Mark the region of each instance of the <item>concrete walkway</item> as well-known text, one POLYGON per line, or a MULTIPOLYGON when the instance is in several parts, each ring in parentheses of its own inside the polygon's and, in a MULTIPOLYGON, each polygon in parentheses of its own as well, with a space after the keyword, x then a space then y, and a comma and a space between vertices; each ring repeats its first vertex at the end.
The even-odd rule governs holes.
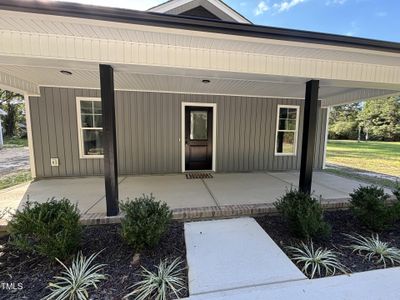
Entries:
POLYGON ((214 293, 220 291, 291 281, 306 280, 306 277, 291 261, 258 224, 253 218, 240 218, 223 220, 185 223, 185 239, 187 251, 189 286, 190 295, 196 295, 214 293))
POLYGON ((358 273, 347 275, 343 275, 318 279, 297 281, 267 285, 246 288, 237 290, 233 290, 204 295, 195 295, 188 298, 188 300, 288 300, 309 300, 313 299, 320 300, 383 300, 400 299, 400 287, 399 283, 400 277, 400 268, 396 268, 384 269, 358 273))
POLYGON ((225 220, 185 223, 185 236, 189 274, 189 289, 190 297, 186 300, 289 300, 293 299, 300 300, 320 299, 327 300, 377 300, 400 299, 400 267, 309 280, 303 274, 252 218, 242 218, 225 220))

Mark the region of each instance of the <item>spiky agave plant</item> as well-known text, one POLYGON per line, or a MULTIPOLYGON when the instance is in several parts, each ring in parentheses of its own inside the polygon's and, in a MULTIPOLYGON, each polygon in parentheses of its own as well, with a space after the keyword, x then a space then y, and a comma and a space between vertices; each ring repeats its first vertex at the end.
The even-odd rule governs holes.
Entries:
POLYGON ((160 261, 160 265, 156 266, 157 270, 156 272, 152 272, 143 267, 142 268, 142 274, 143 280, 130 287, 135 290, 123 297, 126 299, 132 296, 135 296, 134 300, 145 300, 149 299, 162 300, 167 300, 170 296, 174 296, 179 300, 179 293, 185 289, 185 283, 183 277, 183 273, 184 267, 182 267, 183 261, 179 258, 175 258, 171 263, 167 260, 160 261))
POLYGON ((287 247, 290 254, 290 258, 298 265, 302 266, 302 272, 312 279, 317 273, 320 277, 324 272, 325 276, 334 275, 337 271, 337 270, 343 273, 346 273, 346 267, 338 260, 338 255, 335 251, 319 247, 316 250, 312 241, 310 241, 307 245, 303 242, 298 246, 291 246, 287 247))
POLYGON ((63 267, 65 271, 61 272, 62 276, 54 276, 55 281, 49 283, 49 286, 51 293, 42 299, 47 300, 53 299, 62 300, 66 299, 73 300, 84 300, 89 299, 89 294, 88 289, 92 287, 97 289, 97 285, 100 281, 105 280, 107 276, 100 272, 102 268, 104 268, 105 264, 93 264, 94 259, 99 255, 100 252, 93 254, 88 258, 84 257, 80 251, 75 258, 74 258, 70 267, 68 267, 58 259, 57 260, 63 267))
POLYGON ((385 269, 389 261, 393 266, 396 263, 400 263, 400 249, 395 247, 391 247, 389 243, 381 241, 378 234, 372 234, 371 237, 365 237, 359 234, 349 235, 351 234, 343 234, 347 237, 353 242, 349 247, 355 252, 362 256, 369 261, 374 260, 376 264, 383 264, 385 269))

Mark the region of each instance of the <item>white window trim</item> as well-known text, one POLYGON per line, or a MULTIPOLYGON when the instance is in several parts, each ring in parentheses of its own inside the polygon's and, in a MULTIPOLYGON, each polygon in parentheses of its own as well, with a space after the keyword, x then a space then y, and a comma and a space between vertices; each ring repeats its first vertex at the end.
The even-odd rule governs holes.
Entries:
MULTIPOLYGON (((185 156, 185 106, 210 107, 213 109, 213 131, 212 144, 213 142, 212 149, 212 170, 208 170, 211 171, 216 172, 216 149, 217 121, 217 104, 215 103, 188 102, 187 102, 182 102, 181 111, 181 155, 182 173, 186 172, 185 163, 186 165, 185 156)), ((203 171, 208 171, 206 170, 200 170, 203 171)))
POLYGON ((276 120, 275 137, 275 156, 297 156, 297 152, 299 128, 300 110, 300 106, 296 105, 278 105, 277 108, 276 120), (294 141, 294 153, 278 153, 277 150, 277 144, 278 132, 280 131, 293 132, 293 130, 279 130, 279 118, 280 108, 295 108, 296 110, 296 127, 294 131, 295 132, 294 141))
MULTIPOLYGON (((76 97, 77 117, 78 132, 79 148, 80 159, 95 159, 104 158, 104 155, 85 155, 84 153, 83 136, 83 132, 81 116, 81 101, 86 101, 84 100, 93 101, 101 101, 101 98, 97 97, 76 97)), ((99 128, 96 127, 92 129, 102 129, 104 128, 99 128)))

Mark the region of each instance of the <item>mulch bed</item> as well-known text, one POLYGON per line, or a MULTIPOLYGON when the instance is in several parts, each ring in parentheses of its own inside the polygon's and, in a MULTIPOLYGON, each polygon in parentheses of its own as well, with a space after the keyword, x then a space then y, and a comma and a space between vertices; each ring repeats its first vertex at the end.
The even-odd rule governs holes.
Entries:
MULTIPOLYGON (((141 252, 140 265, 133 266, 131 263, 135 250, 128 246, 122 241, 119 233, 120 225, 102 225, 85 227, 82 242, 82 251, 84 255, 90 255, 104 249, 96 259, 96 263, 107 264, 103 272, 108 275, 108 279, 99 284, 98 289, 91 292, 91 299, 120 299, 131 291, 130 287, 140 280, 141 265, 149 270, 155 270, 154 266, 159 264, 160 259, 181 257, 185 262, 186 252, 184 238, 183 223, 173 222, 169 230, 162 239, 160 244, 152 250, 141 252)), ((0 260, 0 283, 5 282, 23 283, 23 290, 5 291, 0 288, 0 299, 40 299, 50 292, 46 287, 49 281, 52 281, 53 276, 59 275, 62 269, 58 263, 52 263, 45 258, 18 251, 7 244, 7 237, 1 237, 0 242, 0 260)), ((187 296, 186 290, 181 297, 187 296)))
MULTIPOLYGON (((325 219, 332 227, 332 236, 324 240, 313 240, 314 246, 332 249, 342 255, 338 256, 340 260, 352 273, 384 268, 379 266, 352 252, 348 247, 351 243, 342 233, 352 234, 357 233, 366 236, 370 236, 373 232, 369 230, 364 226, 353 216, 349 210, 340 210, 336 211, 325 212, 325 219)), ((287 253, 285 246, 300 244, 300 240, 293 238, 288 229, 287 222, 280 216, 265 216, 256 218, 259 224, 280 247, 287 253)), ((391 246, 400 247, 400 221, 389 229, 379 233, 379 236, 382 241, 389 242, 391 246)), ((335 274, 339 275, 340 273, 335 274)))

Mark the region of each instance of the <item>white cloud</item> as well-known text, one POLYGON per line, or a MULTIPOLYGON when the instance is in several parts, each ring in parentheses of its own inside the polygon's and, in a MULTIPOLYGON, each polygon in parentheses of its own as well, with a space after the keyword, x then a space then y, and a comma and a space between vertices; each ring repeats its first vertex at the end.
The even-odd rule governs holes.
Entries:
POLYGON ((327 2, 326 0, 326 5, 342 5, 346 3, 348 1, 346 0, 328 0, 327 2))
POLYGON ((263 1, 259 2, 259 3, 254 11, 254 13, 257 17, 258 16, 263 14, 270 9, 266 2, 264 1, 263 1))
POLYGON ((289 1, 283 1, 279 3, 275 3, 273 6, 273 8, 279 12, 282 12, 287 11, 296 6, 306 1, 307 0, 293 0, 289 1))
POLYGON ((146 10, 152 7, 160 4, 165 2, 165 0, 142 0, 138 1, 134 0, 112 0, 114 1, 106 0, 52 0, 55 1, 71 2, 80 3, 101 6, 114 7, 131 9, 138 10, 146 10))

